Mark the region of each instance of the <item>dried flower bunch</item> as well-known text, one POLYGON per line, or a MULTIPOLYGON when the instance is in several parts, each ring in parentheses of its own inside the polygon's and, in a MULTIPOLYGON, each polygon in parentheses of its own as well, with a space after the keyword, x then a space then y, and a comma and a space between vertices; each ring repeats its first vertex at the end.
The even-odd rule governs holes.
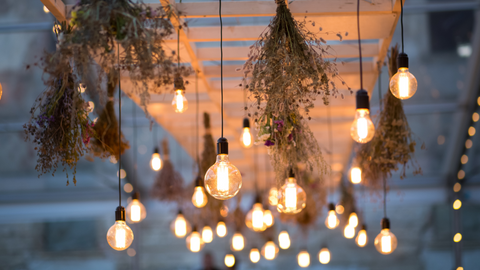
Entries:
MULTIPOLYGON (((416 142, 414 139, 404 112, 402 101, 396 98, 389 91, 384 95, 383 102, 383 108, 379 116, 374 138, 368 143, 361 146, 356 156, 356 161, 362 169, 362 179, 364 179, 373 187, 379 187, 383 179, 391 177, 393 171, 397 171, 401 168, 400 179, 406 178, 406 169, 412 166, 414 175, 421 174, 421 169, 414 157, 416 142)), ((396 61, 398 53, 398 47, 396 46, 391 48, 389 58, 389 73, 390 77, 396 73, 397 69, 396 61)))

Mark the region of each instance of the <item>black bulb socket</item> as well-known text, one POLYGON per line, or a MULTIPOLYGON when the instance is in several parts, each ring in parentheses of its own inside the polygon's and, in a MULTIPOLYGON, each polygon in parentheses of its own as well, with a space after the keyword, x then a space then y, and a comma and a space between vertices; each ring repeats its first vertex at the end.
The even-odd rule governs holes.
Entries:
POLYGON ((381 224, 382 230, 385 229, 390 229, 390 222, 388 218, 384 218, 381 220, 381 224))
POLYGON ((228 140, 226 138, 222 137, 218 139, 217 144, 217 155, 224 154, 228 154, 228 140))
POLYGON ((197 227, 198 226, 194 225, 192 231, 192 232, 196 232, 197 231, 197 227))
POLYGON ((140 195, 139 192, 134 192, 131 198, 133 199, 131 200, 135 200, 135 199, 139 200, 140 199, 140 195))
POLYGON ((156 147, 155 146, 153 154, 154 153, 155 154, 159 154, 159 149, 160 148, 156 147))
POLYGON ((179 76, 174 79, 174 86, 175 90, 183 90, 184 92, 185 88, 183 78, 180 76, 179 76))
POLYGON ((293 170, 293 168, 290 168, 288 176, 290 178, 295 178, 295 174, 293 170))
POLYGON ((328 207, 329 211, 333 211, 331 210, 335 211, 335 205, 333 203, 329 203, 328 207))
POLYGON ((244 118, 243 121, 243 128, 250 128, 250 123, 248 118, 244 118))
POLYGON ((361 230, 365 230, 366 232, 367 228, 367 227, 364 223, 361 227, 361 230))
POLYGON ((259 193, 257 193, 255 197, 255 205, 257 203, 261 203, 262 199, 261 201, 261 197, 259 193))
POLYGON ((197 176, 195 181, 195 185, 196 187, 201 186, 203 187, 204 185, 204 180, 201 176, 197 176))
POLYGON ((118 221, 125 221, 126 219, 126 215, 125 208, 123 206, 119 206, 116 208, 115 215, 115 220, 118 221))
POLYGON ((367 91, 363 89, 361 89, 356 92, 356 109, 370 109, 369 100, 369 96, 367 91))
POLYGON ((183 213, 181 209, 179 209, 177 215, 183 215, 183 213))
POLYGON ((408 68, 409 66, 409 62, 408 55, 404 53, 399 53, 397 57, 397 69, 404 68, 408 68))

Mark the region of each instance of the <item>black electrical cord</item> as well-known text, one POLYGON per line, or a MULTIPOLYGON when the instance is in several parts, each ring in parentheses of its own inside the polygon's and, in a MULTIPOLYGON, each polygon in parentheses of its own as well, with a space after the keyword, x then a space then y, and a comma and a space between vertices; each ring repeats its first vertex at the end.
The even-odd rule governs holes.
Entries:
POLYGON ((361 46, 360 27, 360 18, 359 20, 360 14, 360 0, 357 0, 357 24, 358 36, 359 54, 360 72, 360 85, 361 85, 360 89, 363 89, 363 73, 362 54, 361 46))
POLYGON ((223 125, 224 127, 223 119, 224 115, 223 114, 223 88, 223 30, 222 13, 222 9, 221 0, 219 0, 219 9, 220 29, 220 42, 221 62, 221 137, 223 138, 224 134, 223 125))
POLYGON ((118 71, 119 85, 118 89, 119 107, 119 131, 118 129, 119 135, 118 134, 119 143, 119 158, 118 162, 119 164, 118 181, 119 201, 119 206, 121 206, 121 156, 121 106, 121 79, 120 58, 120 54, 119 45, 117 42, 118 54, 118 71))
POLYGON ((180 64, 180 25, 178 26, 177 39, 177 67, 179 70, 180 64))
POLYGON ((384 218, 387 218, 386 201, 387 191, 386 182, 386 178, 387 177, 383 176, 383 185, 384 191, 383 189, 384 193, 384 218))
POLYGON ((401 6, 401 33, 402 49, 402 53, 404 53, 404 37, 403 20, 403 0, 400 0, 401 6))
POLYGON ((198 83, 198 70, 195 75, 195 83, 196 103, 196 158, 198 170, 198 174, 200 175, 200 168, 199 149, 199 102, 198 83))
MULTIPOLYGON (((328 130, 329 150, 330 151, 329 156, 329 160, 330 166, 332 166, 333 158, 333 143, 332 139, 333 135, 332 135, 331 116, 330 105, 327 105, 327 122, 328 130)), ((332 195, 334 190, 332 181, 331 180, 331 173, 329 178, 330 188, 330 195, 332 195)))
POLYGON ((381 76, 382 66, 380 62, 378 65, 378 82, 379 98, 379 110, 382 111, 382 89, 381 76))
POLYGON ((134 191, 136 192, 138 187, 137 184, 137 179, 136 175, 137 171, 137 131, 136 116, 136 112, 135 103, 132 99, 132 106, 133 128, 133 162, 134 166, 133 175, 133 180, 132 182, 134 186, 134 191))

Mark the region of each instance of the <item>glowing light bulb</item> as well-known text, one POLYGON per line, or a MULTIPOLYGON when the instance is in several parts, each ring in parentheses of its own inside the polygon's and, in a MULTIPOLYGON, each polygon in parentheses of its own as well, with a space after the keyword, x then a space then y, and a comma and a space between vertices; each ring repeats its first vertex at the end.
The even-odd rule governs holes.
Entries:
POLYGON ((461 208, 462 204, 462 202, 458 199, 454 201, 453 206, 454 210, 457 210, 461 208))
POLYGON ((159 171, 162 167, 162 162, 161 157, 159 153, 159 149, 156 147, 152 156, 150 163, 151 168, 155 171, 159 171))
POLYGON ((287 231, 281 231, 278 237, 279 241, 279 245, 281 249, 288 249, 290 247, 291 243, 291 241, 289 235, 287 231))
POLYGON ((393 95, 397 98, 403 100, 411 98, 415 93, 417 89, 418 85, 417 86, 417 81, 414 75, 410 73, 408 67, 402 67, 398 69, 396 74, 391 78, 390 83, 390 90, 393 95))
POLYGON ((273 215, 271 211, 267 209, 267 210, 264 211, 263 220, 263 221, 267 228, 272 227, 274 223, 274 219, 273 215))
POLYGON ((229 161, 228 154, 228 141, 224 138, 219 138, 217 145, 217 156, 216 163, 209 168, 205 176, 204 181, 206 190, 208 191, 210 195, 219 200, 225 200, 234 197, 240 189, 242 185, 242 178, 239 170, 229 161))
POLYGON ((262 254, 265 258, 267 260, 274 260, 279 250, 275 243, 272 241, 270 240, 265 243, 265 244, 262 248, 262 254))
POLYGON ((185 91, 181 89, 177 89, 175 92, 175 93, 174 97, 172 101, 172 105, 174 108, 176 113, 181 113, 185 112, 188 108, 188 102, 185 96, 185 91))
POLYGON ((138 223, 145 219, 147 214, 146 210, 143 204, 140 202, 138 193, 134 193, 131 201, 128 205, 126 209, 127 221, 130 223, 138 223))
POLYGON ((462 235, 460 233, 456 233, 454 236, 454 242, 458 243, 459 242, 462 240, 462 235))
POLYGON ((204 226, 202 230, 202 240, 206 243, 211 243, 213 240, 213 232, 211 227, 209 226, 204 226))
POLYGON ((264 222, 264 212, 262 204, 261 205, 259 197, 257 194, 256 202, 253 206, 251 210, 247 213, 246 217, 245 222, 248 228, 254 231, 259 232, 264 231, 267 227, 265 223, 264 222))
POLYGON ((45 6, 44 5, 43 10, 45 13, 49 13, 50 12, 48 8, 45 6))
POLYGON ((306 194, 304 190, 297 184, 295 177, 292 170, 290 170, 289 176, 286 180, 286 182, 280 189, 278 195, 278 200, 277 209, 280 213, 291 214, 295 214, 301 212, 305 208, 306 204, 306 194))
POLYGON ((390 231, 390 224, 388 219, 384 218, 383 220, 382 218, 382 229, 375 239, 374 244, 378 252, 385 255, 391 254, 396 248, 397 246, 397 239, 395 235, 390 231))
POLYGON ((202 247, 203 249, 204 244, 203 240, 200 234, 196 229, 195 226, 192 232, 186 239, 186 243, 187 247, 190 251, 195 253, 201 251, 202 247))
POLYGON ((329 206, 329 210, 328 215, 325 222, 326 227, 330 229, 335 229, 339 224, 339 220, 336 215, 335 209, 335 205, 332 203, 330 203, 329 206))
POLYGON ((242 135, 240 141, 241 141, 241 145, 245 148, 249 148, 253 145, 252 142, 253 141, 251 132, 250 131, 250 123, 248 118, 244 118, 243 123, 243 130, 242 135))
POLYGON ((192 196, 192 202, 195 207, 200 208, 204 207, 207 204, 208 200, 208 199, 203 186, 203 180, 201 177, 197 177, 195 185, 194 192, 192 196))
POLYGON ((252 263, 256 263, 259 262, 260 258, 260 253, 258 249, 257 248, 253 248, 250 250, 249 257, 252 263))
POLYGON ((355 184, 361 183, 362 179, 362 172, 361 168, 357 167, 353 167, 351 170, 351 178, 350 178, 352 183, 355 184))
POLYGON ((364 225, 362 225, 362 227, 360 231, 359 231, 357 236, 355 240, 357 245, 360 247, 363 247, 367 245, 368 240, 368 236, 366 230, 366 226, 364 225))
POLYGON ((243 236, 240 232, 236 232, 233 236, 232 238, 231 245, 231 249, 234 251, 240 251, 244 249, 245 245, 245 240, 243 236))
POLYGON ((305 268, 309 266, 310 264, 310 256, 308 252, 304 250, 302 250, 297 256, 298 265, 303 268, 305 268))
POLYGON ((227 235, 227 229, 226 225, 223 221, 219 221, 217 224, 216 231, 218 237, 222 238, 227 235))
POLYGON ((343 205, 339 204, 337 205, 336 205, 335 209, 336 213, 341 214, 339 215, 343 214, 345 209, 344 209, 343 205))
POLYGON ((366 143, 370 141, 374 136, 375 131, 375 127, 370 117, 370 113, 368 109, 357 109, 355 116, 355 119, 351 126, 351 135, 354 140, 359 143, 366 143))
POLYGON ((130 228, 125 222, 124 217, 125 219, 125 210, 122 206, 118 206, 115 212, 116 220, 114 225, 110 227, 106 234, 106 238, 109 245, 114 249, 119 251, 127 249, 132 243, 134 238, 134 234, 130 228))
POLYGON ((327 264, 329 263, 331 259, 331 255, 329 249, 325 247, 321 249, 318 256, 319 258, 319 262, 322 264, 327 264))
POLYGON ((224 262, 227 267, 233 267, 235 264, 235 256, 232 254, 227 254, 224 259, 224 262))
POLYGON ((268 197, 270 205, 275 206, 277 206, 278 202, 278 191, 276 187, 272 187, 269 191, 269 197, 268 197))
POLYGON ((190 225, 188 221, 185 218, 182 213, 182 211, 179 211, 175 219, 171 224, 170 228, 172 232, 177 238, 181 238, 185 237, 190 230, 190 225))
POLYGON ((344 234, 345 238, 350 239, 352 239, 355 235, 355 227, 349 224, 345 226, 344 230, 344 234))
POLYGON ((355 212, 351 212, 349 216, 349 220, 348 224, 354 227, 354 228, 358 226, 358 217, 356 213, 355 212))

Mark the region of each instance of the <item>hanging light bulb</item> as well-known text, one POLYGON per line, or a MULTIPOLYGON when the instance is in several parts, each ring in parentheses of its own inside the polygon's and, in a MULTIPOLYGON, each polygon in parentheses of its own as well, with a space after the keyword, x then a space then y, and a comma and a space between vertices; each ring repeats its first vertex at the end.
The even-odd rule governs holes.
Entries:
POLYGON ((132 199, 131 201, 126 208, 127 220, 130 223, 138 223, 145 219, 147 214, 144 206, 140 201, 139 194, 140 193, 136 192, 132 195, 132 199))
POLYGON ((257 194, 255 200, 255 202, 252 208, 247 214, 245 220, 245 222, 248 228, 254 231, 259 232, 264 231, 267 227, 265 223, 264 222, 264 213, 263 206, 261 203, 261 199, 259 194, 257 194))
POLYGON ((150 163, 151 168, 155 171, 159 171, 162 167, 162 163, 161 156, 160 156, 158 147, 155 147, 154 154, 153 152, 152 157, 150 163))
POLYGON ((208 199, 203 186, 203 180, 199 175, 196 179, 195 185, 194 192, 192 196, 192 202, 195 207, 200 208, 204 207, 207 204, 208 200, 208 199))
POLYGON ((203 242, 207 243, 211 243, 213 240, 213 232, 211 227, 209 226, 204 226, 202 230, 202 238, 203 242))
POLYGON ((181 210, 179 210, 175 220, 173 220, 170 227, 172 232, 177 238, 181 238, 185 237, 190 230, 190 226, 189 222, 185 219, 181 210))
POLYGON ((235 264, 235 256, 232 254, 227 254, 224 259, 224 262, 227 267, 229 267, 229 268, 234 266, 235 264))
POLYGON ((331 259, 331 255, 329 249, 326 247, 325 247, 321 249, 318 256, 319 258, 319 262, 322 264, 327 264, 329 263, 331 259))
POLYGON ((310 264, 310 257, 309 253, 305 250, 301 250, 297 256, 298 265, 303 268, 305 268, 309 266, 310 264))
POLYGON ((352 211, 349 216, 348 224, 355 228, 358 226, 358 217, 356 213, 354 212, 356 211, 352 211))
POLYGON ((355 227, 351 226, 353 225, 347 224, 344 229, 344 234, 345 238, 350 239, 352 239, 355 235, 355 227))
POLYGON ((220 220, 217 224, 216 231, 218 237, 222 238, 227 235, 227 228, 225 222, 221 221, 220 220))
POLYGON ((190 251, 195 253, 201 251, 202 247, 203 249, 204 244, 203 240, 200 234, 197 230, 196 226, 194 226, 192 232, 186 239, 186 243, 187 247, 190 251))
POLYGON ((245 240, 243 236, 240 231, 237 231, 233 236, 231 242, 231 247, 232 251, 240 251, 244 249, 245 245, 245 240))
POLYGON ((414 75, 409 72, 408 65, 408 55, 400 53, 398 56, 397 61, 399 67, 397 73, 391 78, 390 83, 390 90, 393 95, 397 98, 403 100, 411 98, 415 93, 417 89, 417 81, 414 75), (407 67, 400 67, 400 62, 398 62, 401 57, 405 57, 406 59, 407 67))
POLYGON ((257 248, 253 248, 250 250, 249 257, 252 263, 256 263, 259 262, 260 258, 260 253, 258 249, 257 248))
POLYGON ((287 231, 281 231, 278 237, 279 243, 280 248, 283 249, 288 249, 290 247, 291 243, 289 235, 287 231))
POLYGON ((112 248, 119 251, 127 249, 131 244, 133 242, 134 236, 133 232, 130 228, 125 222, 125 210, 123 206, 118 206, 115 212, 115 220, 116 220, 114 225, 110 227, 106 235, 107 241, 112 248))
POLYGON ((335 206, 332 202, 331 204, 330 202, 329 207, 328 215, 325 222, 327 228, 331 229, 335 229, 339 224, 339 220, 336 215, 335 208, 335 206))
POLYGON ((188 108, 188 102, 185 96, 185 89, 184 82, 182 77, 176 77, 174 82, 175 94, 172 103, 173 108, 174 108, 176 113, 181 113, 185 112, 188 108))
POLYGON ((357 245, 360 247, 364 247, 366 246, 368 242, 368 238, 366 229, 366 225, 362 225, 361 230, 359 231, 357 236, 355 240, 357 245))
POLYGON ((301 212, 305 208, 306 204, 306 194, 304 190, 297 184, 294 173, 292 168, 289 172, 289 176, 286 180, 286 182, 280 189, 278 195, 278 200, 277 209, 280 213, 291 214, 295 214, 301 212))
POLYGON ((360 167, 356 166, 352 168, 350 174, 351 178, 350 176, 351 181, 353 184, 357 184, 361 183, 362 179, 362 171, 360 167))
POLYGON ((274 222, 274 218, 272 212, 268 209, 264 210, 263 221, 267 228, 273 226, 274 222))
POLYGON ((44 5, 43 10, 45 13, 49 13, 50 12, 48 8, 45 6, 44 5))
POLYGON ((243 147, 245 148, 249 148, 253 145, 252 142, 253 141, 251 132, 250 131, 250 123, 248 118, 244 118, 243 123, 243 130, 242 135, 240 140, 243 147))
POLYGON ((378 252, 385 255, 391 254, 396 248, 397 246, 397 239, 395 235, 390 231, 390 223, 388 219, 387 218, 383 218, 381 223, 382 225, 382 229, 375 239, 374 244, 378 252))
POLYGON ((265 258, 267 260, 274 260, 279 250, 275 243, 270 239, 270 240, 266 242, 262 248, 262 254, 265 258))
POLYGON ((351 135, 354 140, 359 143, 366 143, 372 140, 375 132, 375 127, 370 117, 368 92, 362 89, 357 91, 356 96, 356 111, 355 118, 351 126, 351 135))
POLYGON ((278 202, 278 191, 276 187, 272 187, 269 191, 269 201, 270 205, 275 206, 277 206, 278 202))
POLYGON ((205 176, 205 186, 210 195, 219 200, 225 200, 234 197, 240 189, 242 185, 242 178, 239 170, 234 165, 230 163, 228 155, 228 140, 222 137, 217 141, 217 154, 216 163, 209 168, 205 176))

